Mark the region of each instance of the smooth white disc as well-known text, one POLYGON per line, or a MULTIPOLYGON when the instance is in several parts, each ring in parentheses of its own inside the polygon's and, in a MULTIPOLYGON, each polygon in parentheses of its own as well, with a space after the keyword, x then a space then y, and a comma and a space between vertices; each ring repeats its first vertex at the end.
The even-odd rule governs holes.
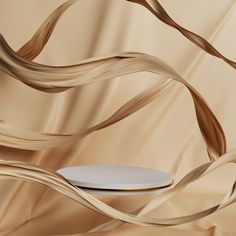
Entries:
POLYGON ((167 173, 154 169, 143 168, 137 167, 124 166, 104 165, 82 165, 80 166, 76 166, 63 168, 58 170, 57 172, 62 175, 70 182, 74 185, 85 188, 105 190, 143 190, 158 188, 168 186, 172 184, 172 177, 167 173))
POLYGON ((171 188, 171 186, 167 187, 156 188, 152 189, 140 190, 121 190, 123 191, 115 190, 108 190, 100 189, 88 188, 84 188, 80 187, 80 189, 90 194, 95 195, 112 196, 129 196, 152 195, 157 195, 161 193, 166 191, 171 188))

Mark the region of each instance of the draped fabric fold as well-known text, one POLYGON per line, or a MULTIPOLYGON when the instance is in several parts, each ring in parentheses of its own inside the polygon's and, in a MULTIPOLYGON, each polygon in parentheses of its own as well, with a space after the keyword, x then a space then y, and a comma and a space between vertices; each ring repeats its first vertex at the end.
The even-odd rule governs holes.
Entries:
MULTIPOLYGON (((178 217, 168 218, 151 218, 146 215, 181 192, 186 186, 226 164, 235 162, 236 150, 227 151, 225 134, 221 125, 205 100, 192 85, 161 59, 144 53, 134 52, 121 52, 90 58, 68 66, 48 66, 32 61, 41 53, 49 39, 58 21, 65 11, 79 0, 69 0, 56 9, 42 24, 30 40, 26 43, 16 52, 10 47, 4 37, 0 35, 0 70, 4 78, 17 80, 32 88, 49 94, 63 92, 69 89, 98 83, 115 79, 128 79, 124 76, 133 74, 134 78, 137 72, 148 72, 156 76, 158 80, 150 87, 145 89, 132 98, 106 119, 99 123, 74 133, 52 133, 38 132, 17 127, 2 119, 0 123, 0 145, 12 148, 30 150, 44 150, 58 147, 68 143, 72 143, 96 131, 106 128, 127 118, 167 92, 171 89, 174 81, 179 82, 187 88, 193 100, 197 122, 206 146, 207 151, 210 161, 190 171, 176 183, 173 187, 132 212, 128 214, 116 209, 101 201, 70 183, 54 171, 27 163, 18 161, 0 160, 0 175, 2 179, 9 178, 32 181, 46 185, 78 203, 90 209, 113 219, 92 229, 88 233, 111 231, 120 227, 125 223, 129 223, 142 226, 155 226, 164 227, 188 223, 202 218, 222 209, 235 202, 236 196, 235 182, 220 203, 214 206, 196 213, 178 217)), ((195 44, 210 54, 220 58, 230 65, 235 69, 235 63, 221 54, 213 46, 200 36, 184 28, 173 21, 158 1, 152 0, 135 1, 127 0, 143 5, 162 21, 178 30, 195 44)))

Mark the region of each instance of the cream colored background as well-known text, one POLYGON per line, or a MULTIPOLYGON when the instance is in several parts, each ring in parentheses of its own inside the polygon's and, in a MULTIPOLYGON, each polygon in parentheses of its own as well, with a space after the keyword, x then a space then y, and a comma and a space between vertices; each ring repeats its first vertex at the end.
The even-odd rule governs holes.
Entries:
MULTIPOLYGON (((82 59, 115 51, 140 51, 160 57, 166 61, 197 89, 209 103, 225 130, 229 149, 236 146, 235 122, 236 118, 235 93, 236 86, 235 71, 221 61, 208 55, 188 41, 176 31, 161 23, 143 7, 121 0, 82 0, 73 6, 63 15, 46 47, 36 61, 44 64, 55 65, 63 65, 72 64, 82 59)), ((32 152, 0 147, 1 158, 26 161, 56 170, 61 167, 82 164, 98 163, 107 164, 122 164, 156 168, 172 173, 176 181, 191 169, 207 161, 205 147, 198 129, 190 96, 181 86, 176 85, 158 100, 153 102, 145 108, 120 123, 91 135, 78 142, 48 151, 32 152)), ((1 78, 0 83, 0 112, 1 118, 17 126, 39 131, 62 132, 74 131, 98 122, 104 119, 130 98, 153 83, 152 75, 145 73, 139 73, 120 80, 93 85, 57 94, 48 94, 37 91, 17 81, 1 78)), ((61 195, 38 184, 9 180, 0 181, 0 235, 32 236, 69 235, 85 231, 109 219, 82 207, 61 195)), ((204 37, 229 58, 236 60, 236 30, 235 26, 236 16, 236 2, 231 0, 160 0, 164 7, 177 22, 204 37)), ((52 0, 0 0, 0 31, 5 37, 10 45, 16 50, 26 42, 46 17, 64 1, 52 0)), ((231 164, 220 169, 189 187, 180 195, 150 215, 160 217, 179 216, 212 206, 221 200, 236 178, 235 167, 231 164)), ((106 235, 217 235, 235 235, 235 206, 233 205, 218 213, 194 223, 168 228, 143 228, 135 226, 127 226, 106 235)), ((129 212, 149 200, 152 196, 140 197, 98 197, 118 209, 129 212)))

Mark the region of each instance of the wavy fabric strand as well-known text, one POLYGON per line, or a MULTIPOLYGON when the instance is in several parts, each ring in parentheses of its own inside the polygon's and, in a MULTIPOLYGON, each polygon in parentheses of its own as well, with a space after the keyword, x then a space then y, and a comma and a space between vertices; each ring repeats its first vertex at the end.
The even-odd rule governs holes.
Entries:
MULTIPOLYGON (((162 227, 186 223, 199 219, 225 207, 236 201, 236 195, 235 182, 233 185, 231 191, 227 194, 220 204, 210 208, 188 216, 164 219, 149 219, 145 217, 128 214, 124 213, 113 208, 95 198, 89 194, 72 185, 61 176, 51 171, 49 171, 39 167, 21 162, 7 161, 0 161, 1 170, 0 168, 0 175, 3 177, 11 177, 38 182, 56 190, 62 193, 73 200, 89 208, 113 218, 125 222, 145 226, 157 226, 162 227)), ((169 194, 172 195, 176 191, 178 191, 184 184, 190 183, 201 176, 210 172, 223 164, 231 162, 235 162, 236 151, 232 150, 214 162, 207 163, 193 170, 180 181, 174 188, 163 194, 164 196, 169 194)), ((160 201, 161 197, 157 200, 160 201)))
MULTIPOLYGON (((224 133, 218 121, 204 100, 198 92, 176 72, 165 63, 159 59, 152 56, 139 53, 118 53, 98 58, 90 59, 73 66, 55 67, 46 66, 24 60, 14 53, 7 44, 2 36, 0 39, 0 58, 3 63, 0 66, 1 70, 21 81, 40 90, 46 89, 48 90, 53 89, 68 88, 90 84, 137 72, 145 71, 157 74, 177 81, 185 85, 191 94, 194 102, 198 123, 203 136, 206 143, 208 152, 211 160, 215 159, 226 151, 226 143, 224 133)), ((3 139, 0 139, 0 143, 5 146, 4 139, 8 139, 8 143, 17 144, 11 147, 35 150, 45 149, 55 147, 63 143, 83 137, 95 131, 106 127, 115 123, 128 116, 139 109, 133 101, 120 109, 109 118, 103 122, 90 128, 82 133, 67 135, 43 134, 38 134, 34 137, 33 133, 27 133, 16 130, 14 139, 5 135, 4 122, 0 128, 3 139)), ((140 99, 137 95, 136 99, 140 99)))
MULTIPOLYGON (((47 170, 33 165, 21 162, 0 160, 0 178, 13 178, 37 182, 45 185, 59 192, 90 209, 115 219, 95 228, 89 233, 113 230, 125 223, 129 223, 144 226, 156 226, 163 227, 191 222, 213 213, 235 202, 236 196, 235 183, 219 204, 210 208, 191 215, 173 218, 161 219, 151 219, 143 216, 158 207, 182 191, 186 186, 227 163, 236 161, 236 149, 226 153, 226 143, 225 136, 220 124, 214 114, 199 93, 176 72, 160 59, 149 55, 133 52, 115 53, 97 58, 93 58, 80 62, 76 65, 57 67, 42 65, 30 61, 40 54, 50 37, 57 22, 66 9, 79 0, 73 0, 65 3, 55 10, 46 20, 31 39, 15 53, 1 35, 0 42, 0 70, 10 76, 35 89, 49 93, 54 92, 60 92, 74 87, 87 85, 129 74, 145 71, 161 76, 161 80, 139 94, 125 104, 106 120, 84 131, 72 134, 51 134, 33 132, 15 127, 4 121, 0 121, 0 144, 9 147, 30 150, 42 150, 59 146, 79 139, 95 131, 102 129, 118 122, 142 108, 152 101, 173 84, 173 80, 181 83, 189 90, 194 103, 198 124, 205 142, 209 156, 211 161, 196 168, 187 174, 172 188, 130 214, 124 213, 113 208, 80 189, 72 185, 56 172, 47 170)), ((173 21, 157 1, 132 1, 145 6, 164 22, 176 28, 197 45, 209 53, 222 59, 235 68, 235 63, 226 58, 200 37, 182 28, 173 21)))
POLYGON ((200 48, 204 50, 206 52, 212 55, 221 59, 235 69, 236 69, 236 62, 232 60, 229 59, 223 55, 216 49, 206 40, 202 37, 195 33, 183 27, 177 23, 172 19, 161 5, 158 0, 125 0, 127 1, 137 3, 143 6, 149 10, 151 12, 159 19, 166 24, 176 29, 181 33, 188 39, 191 41, 200 48))

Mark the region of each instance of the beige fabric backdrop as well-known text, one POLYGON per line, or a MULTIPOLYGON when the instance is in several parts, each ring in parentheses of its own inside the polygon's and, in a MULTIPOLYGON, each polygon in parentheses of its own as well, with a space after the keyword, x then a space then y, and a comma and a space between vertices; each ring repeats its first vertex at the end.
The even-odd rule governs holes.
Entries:
MULTIPOLYGON (((63 65, 72 64, 82 59, 115 51, 139 51, 157 56, 165 60, 199 91, 208 102, 225 130, 229 148, 235 147, 236 135, 235 129, 236 109, 235 105, 236 93, 235 71, 221 61, 208 55, 188 41, 176 31, 163 24, 142 7, 122 0, 82 0, 67 11, 62 17, 44 50, 35 61, 51 65, 63 65)), ((47 151, 25 151, 2 147, 0 149, 1 159, 25 161, 56 170, 62 167, 83 164, 122 164, 156 168, 172 173, 176 181, 191 169, 207 161, 207 155, 197 124, 189 94, 180 85, 171 87, 164 96, 130 117, 110 127, 89 136, 78 142, 47 151)), ((37 91, 17 81, 4 78, 0 79, 0 112, 1 118, 19 127, 32 130, 52 132, 68 132, 77 130, 81 127, 87 127, 104 119, 130 98, 153 83, 154 79, 149 73, 139 73, 122 80, 115 80, 68 91, 58 94, 48 94, 37 91)), ((0 235, 32 235, 36 236, 49 235, 69 235, 88 230, 109 219, 83 207, 48 188, 37 184, 12 180, 0 181, 0 235)), ((204 37, 229 58, 236 59, 236 29, 234 25, 236 18, 236 5, 233 0, 175 0, 160 1, 171 16, 184 26, 204 37)), ((185 191, 162 207, 154 211, 150 216, 166 217, 179 216, 212 206, 221 200, 232 184, 236 176, 234 165, 230 164, 218 170, 189 187, 185 191)), ((0 5, 0 30, 12 47, 16 50, 28 40, 46 17, 64 1, 28 0, 1 0, 0 5)), ((202 220, 176 227, 164 228, 146 228, 129 225, 106 235, 235 235, 235 204, 202 220)), ((123 211, 130 212, 154 196, 118 197, 96 197, 123 211)))

